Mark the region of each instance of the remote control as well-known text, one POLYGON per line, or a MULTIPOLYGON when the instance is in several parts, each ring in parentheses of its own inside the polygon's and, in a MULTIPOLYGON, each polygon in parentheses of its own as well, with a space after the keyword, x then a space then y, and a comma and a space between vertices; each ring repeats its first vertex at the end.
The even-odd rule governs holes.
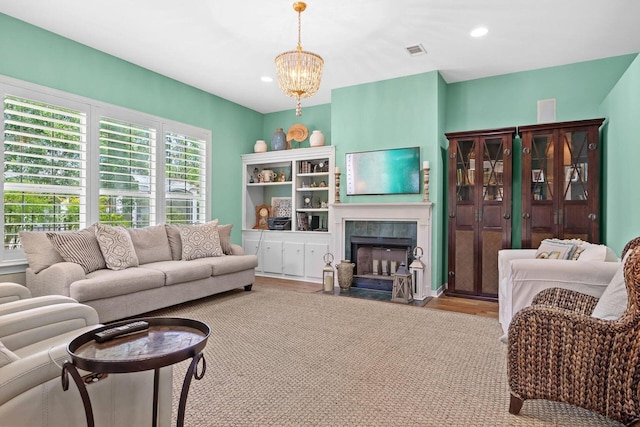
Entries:
POLYGON ((131 333, 145 330, 149 328, 148 322, 142 321, 137 321, 130 323, 116 327, 103 330, 94 334, 94 338, 97 342, 101 343, 120 336, 131 333))

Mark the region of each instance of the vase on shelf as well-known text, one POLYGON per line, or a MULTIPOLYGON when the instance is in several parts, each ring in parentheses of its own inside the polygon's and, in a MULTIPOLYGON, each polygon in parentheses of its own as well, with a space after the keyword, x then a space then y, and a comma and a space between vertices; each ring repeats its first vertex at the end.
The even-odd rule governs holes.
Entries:
POLYGON ((325 144, 325 137, 322 133, 321 130, 313 130, 311 135, 310 138, 310 145, 311 147, 315 147, 324 146, 325 144))
POLYGON ((343 290, 347 290, 351 287, 353 280, 353 272, 355 264, 348 260, 343 260, 338 264, 336 264, 336 267, 338 275, 338 279, 339 287, 343 290))
POLYGON ((259 153, 268 151, 267 150, 267 146, 265 141, 263 140, 257 140, 254 146, 254 152, 259 153))
POLYGON ((277 128, 272 137, 271 141, 272 149, 276 151, 283 150, 285 150, 287 146, 286 135, 283 131, 283 129, 281 128, 277 128))

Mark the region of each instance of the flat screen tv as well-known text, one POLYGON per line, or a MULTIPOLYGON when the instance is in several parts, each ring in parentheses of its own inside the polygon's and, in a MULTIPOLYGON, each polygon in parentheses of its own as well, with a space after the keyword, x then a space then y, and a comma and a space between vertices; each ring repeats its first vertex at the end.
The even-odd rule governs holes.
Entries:
POLYGON ((371 195, 394 194, 416 194, 420 192, 420 147, 403 148, 349 153, 346 154, 346 181, 347 195, 371 195))

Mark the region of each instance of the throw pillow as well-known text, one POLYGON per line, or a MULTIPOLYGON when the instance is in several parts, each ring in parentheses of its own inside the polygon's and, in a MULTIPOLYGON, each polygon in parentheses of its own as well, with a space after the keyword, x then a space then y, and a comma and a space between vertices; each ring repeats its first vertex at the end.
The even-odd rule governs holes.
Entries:
POLYGON ((232 224, 228 224, 224 225, 219 225, 218 230, 220 238, 220 244, 224 254, 227 255, 232 255, 231 238, 232 224))
POLYGON ((74 232, 63 232, 59 233, 51 232, 47 232, 46 234, 52 245, 59 253, 65 261, 76 263, 82 266, 86 274, 100 269, 104 269, 106 265, 95 234, 95 226, 93 225, 85 229, 74 232))
POLYGON ((96 235, 99 246, 105 260, 107 268, 114 270, 122 270, 131 267, 135 267, 139 265, 138 259, 130 235, 124 227, 120 226, 112 226, 101 224, 96 224, 96 235))
POLYGON ((581 261, 595 261, 614 262, 618 260, 616 255, 614 251, 605 245, 597 244, 585 243, 583 245, 584 251, 580 254, 578 259, 581 261))
POLYGON ((535 258, 548 259, 561 259, 565 260, 570 258, 576 246, 575 243, 565 242, 555 239, 544 239, 541 243, 535 255, 535 258))
POLYGON ((206 257, 218 257, 224 255, 220 243, 220 237, 217 225, 219 220, 215 220, 204 224, 190 225, 183 225, 179 226, 180 230, 180 235, 182 246, 182 260, 190 260, 206 257))
POLYGON ((15 361, 19 360, 19 357, 14 353, 5 347, 3 343, 1 341, 0 344, 0 367, 2 367, 11 363, 15 361))
POLYGON ((165 225, 160 225, 143 227, 141 228, 131 228, 127 229, 132 241, 140 265, 154 262, 172 260, 172 255, 170 246, 168 240, 165 225))
POLYGON ((60 254, 54 247, 48 238, 45 232, 21 231, 19 234, 21 243, 29 266, 36 274, 54 264, 65 261, 60 254))
POLYGON ((607 320, 616 320, 623 314, 627 307, 628 301, 628 297, 624 277, 624 265, 631 251, 630 249, 625 255, 619 267, 611 281, 607 286, 597 303, 591 316, 607 320))

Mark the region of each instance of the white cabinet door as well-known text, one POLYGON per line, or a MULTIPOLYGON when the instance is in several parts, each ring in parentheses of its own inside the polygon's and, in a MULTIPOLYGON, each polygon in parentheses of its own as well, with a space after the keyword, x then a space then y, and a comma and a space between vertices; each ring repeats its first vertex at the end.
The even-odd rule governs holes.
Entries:
POLYGON ((284 274, 294 276, 304 276, 304 258, 305 252, 304 250, 305 244, 301 242, 284 242, 284 256, 283 260, 284 268, 284 274))
POLYGON ((282 274, 283 270, 283 241, 265 240, 262 245, 262 253, 263 271, 266 273, 282 274))
POLYGON ((322 279, 322 272, 325 265, 323 258, 326 253, 329 252, 329 245, 325 243, 307 243, 305 246, 305 255, 304 260, 305 276, 308 278, 317 278, 322 279))
POLYGON ((262 259, 261 254, 259 251, 260 240, 245 239, 244 250, 246 254, 251 255, 249 254, 257 255, 258 259, 258 266, 256 267, 256 271, 262 271, 262 259))

